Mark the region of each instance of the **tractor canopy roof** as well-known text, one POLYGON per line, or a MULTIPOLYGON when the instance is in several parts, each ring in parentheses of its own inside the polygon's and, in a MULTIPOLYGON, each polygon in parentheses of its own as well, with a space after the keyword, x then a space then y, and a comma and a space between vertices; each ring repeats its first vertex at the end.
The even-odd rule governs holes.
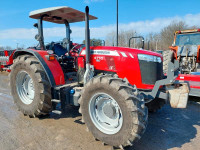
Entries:
MULTIPOLYGON (((30 12, 30 13, 29 17, 35 19, 40 19, 41 17, 41 16, 45 15, 45 17, 43 17, 43 20, 50 22, 61 24, 64 24, 66 19, 69 23, 80 22, 85 20, 85 13, 82 12, 66 6, 61 6, 59 7, 53 7, 41 9, 30 12)), ((89 14, 89 19, 92 20, 97 19, 97 17, 90 15, 89 14)))

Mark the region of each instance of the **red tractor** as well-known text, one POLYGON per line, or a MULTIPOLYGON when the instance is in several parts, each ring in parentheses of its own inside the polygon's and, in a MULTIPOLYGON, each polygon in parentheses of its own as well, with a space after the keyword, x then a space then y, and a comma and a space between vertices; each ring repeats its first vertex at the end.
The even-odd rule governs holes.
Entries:
POLYGON ((80 106, 79 112, 82 114, 82 120, 86 125, 95 138, 109 145, 120 148, 131 145, 141 138, 146 129, 148 117, 148 111, 155 111, 162 107, 166 100, 169 100, 172 107, 179 108, 185 108, 187 104, 189 88, 187 84, 178 82, 174 82, 177 76, 178 63, 176 61, 169 64, 168 76, 164 78, 162 66, 162 57, 160 54, 144 50, 119 47, 112 47, 104 46, 90 47, 90 41, 89 20, 97 19, 96 17, 89 15, 89 8, 86 6, 86 12, 84 13, 69 7, 54 7, 34 11, 30 13, 30 17, 39 20, 34 26, 39 30, 36 36, 40 46, 22 50, 16 50, 13 56, 14 62, 11 68, 10 78, 11 92, 18 109, 25 115, 32 117, 37 117, 51 113, 62 113, 65 109, 65 105, 71 105, 80 106), (43 21, 46 21, 66 25, 66 38, 61 42, 53 42, 44 46, 43 27, 43 21), (70 40, 70 23, 85 21, 85 33, 86 49, 81 45, 74 45, 70 40), (57 110, 57 104, 61 104, 61 110, 57 110))

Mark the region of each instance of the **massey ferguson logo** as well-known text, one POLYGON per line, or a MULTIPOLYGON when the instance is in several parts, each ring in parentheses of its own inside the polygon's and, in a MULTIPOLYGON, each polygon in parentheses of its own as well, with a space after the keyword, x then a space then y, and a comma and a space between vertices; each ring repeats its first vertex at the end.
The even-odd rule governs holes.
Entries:
MULTIPOLYGON (((116 51, 102 50, 92 50, 90 51, 91 55, 99 55, 112 56, 120 56, 118 52, 116 51)), ((86 53, 84 49, 81 54, 82 55, 86 55, 84 54, 86 53)))
POLYGON ((111 54, 110 51, 103 51, 97 50, 99 51, 94 50, 96 51, 91 51, 91 54, 96 54, 109 55, 111 54))

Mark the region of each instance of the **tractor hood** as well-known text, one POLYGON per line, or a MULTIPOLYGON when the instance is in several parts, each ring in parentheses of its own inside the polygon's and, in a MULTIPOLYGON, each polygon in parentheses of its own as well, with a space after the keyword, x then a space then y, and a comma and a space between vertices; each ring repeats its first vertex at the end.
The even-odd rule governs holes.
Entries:
MULTIPOLYGON (((116 54, 120 52, 121 54, 121 52, 126 54, 131 53, 138 54, 142 54, 151 55, 159 57, 163 58, 162 57, 162 55, 158 53, 146 50, 141 49, 137 49, 125 47, 120 47, 104 46, 98 46, 94 47, 91 47, 91 51, 92 49, 91 53, 94 53, 93 50, 100 50, 105 52, 110 51, 111 51, 112 54, 114 52, 116 54)), ((85 48, 83 48, 83 50, 81 54, 85 54, 85 48)))
MULTIPOLYGON (((90 56, 91 63, 94 67, 94 69, 98 72, 113 72, 117 74, 120 78, 127 78, 130 83, 130 84, 135 85, 134 84, 140 89, 151 89, 153 88, 156 81, 162 79, 163 75, 162 64, 162 56, 161 54, 145 50, 134 49, 130 48, 119 47, 99 46, 95 47, 90 47, 91 53, 91 58, 90 56)), ((80 59, 85 59, 85 56, 86 52, 84 48, 80 53, 79 63, 79 67, 84 68, 83 60, 80 59)))

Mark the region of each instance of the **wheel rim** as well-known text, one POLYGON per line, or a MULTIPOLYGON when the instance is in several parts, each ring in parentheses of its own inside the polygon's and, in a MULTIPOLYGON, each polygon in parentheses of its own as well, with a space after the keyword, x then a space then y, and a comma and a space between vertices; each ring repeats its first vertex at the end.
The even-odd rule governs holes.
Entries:
POLYGON ((32 78, 30 76, 27 72, 23 71, 22 71, 18 73, 16 77, 16 86, 18 95, 23 103, 28 105, 32 103, 34 98, 35 92, 35 91, 32 78))
POLYGON ((97 128, 102 132, 106 134, 115 134, 121 129, 123 122, 123 118, 121 109, 115 99, 109 95, 105 93, 97 93, 99 94, 95 94, 90 100, 89 105, 89 113, 92 121, 97 128))

